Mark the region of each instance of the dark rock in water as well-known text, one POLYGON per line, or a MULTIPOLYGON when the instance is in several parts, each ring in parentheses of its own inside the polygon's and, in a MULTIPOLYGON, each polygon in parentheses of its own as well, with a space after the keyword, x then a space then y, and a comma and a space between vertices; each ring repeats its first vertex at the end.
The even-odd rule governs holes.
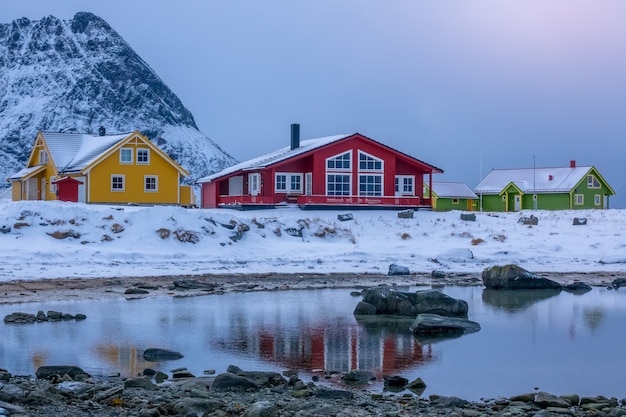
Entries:
POLYGON ((445 396, 430 396, 429 398, 432 403, 445 408, 464 408, 469 405, 469 401, 453 396, 449 397, 445 396))
POLYGON ((485 269, 482 274, 483 283, 485 287, 495 289, 562 289, 561 284, 535 274, 531 273, 516 265, 507 265, 503 266, 495 266, 485 269))
POLYGON ((368 289, 364 292, 363 301, 376 307, 376 314, 410 316, 414 317, 422 313, 429 313, 447 316, 467 316, 468 308, 467 302, 453 298, 436 290, 426 290, 413 293, 408 292, 396 291, 387 286, 381 286, 368 289))
POLYGON ((576 294, 582 294, 588 292, 592 290, 591 286, 585 283, 579 282, 575 282, 565 286, 564 289, 565 291, 576 294))
POLYGON ((245 371, 238 367, 234 365, 229 365, 226 372, 234 374, 238 376, 243 377, 253 382, 256 386, 261 387, 266 386, 268 387, 287 384, 289 382, 280 374, 275 372, 259 371, 245 371))
POLYGON ((36 374, 37 379, 45 379, 50 380, 55 379, 59 379, 66 375, 73 379, 84 376, 91 376, 77 366, 42 366, 37 369, 36 374))
POLYGON ((388 274, 390 276, 410 275, 410 271, 407 267, 395 264, 390 264, 388 274))
POLYGON ((228 372, 217 375, 213 383, 212 388, 214 390, 237 390, 258 389, 258 386, 254 382, 247 378, 228 372))
POLYGON ((623 286, 626 286, 626 278, 617 278, 612 281, 611 286, 614 289, 618 289, 623 286))
POLYGON ((130 295, 142 295, 149 294, 149 291, 143 289, 135 288, 130 288, 125 291, 125 294, 130 295))
POLYGON ((342 380, 347 383, 354 385, 363 385, 368 383, 368 382, 376 379, 375 375, 371 371, 361 370, 353 370, 348 372, 347 372, 342 376, 342 380))
POLYGON ((417 394, 417 395, 421 395, 425 390, 427 385, 426 384, 422 379, 422 378, 419 377, 407 384, 405 388, 417 394))
POLYGON ((143 354, 143 358, 147 361, 152 362, 163 361, 176 360, 180 359, 184 357, 181 353, 165 349, 157 348, 150 348, 145 350, 143 354))
POLYGON ((11 324, 26 324, 35 323, 39 321, 37 317, 33 314, 20 312, 15 312, 10 314, 9 314, 4 317, 4 323, 11 324))
POLYGON ((398 388, 403 388, 409 383, 408 379, 400 376, 383 376, 384 384, 385 387, 398 388))
POLYGON ((373 315, 377 314, 377 310, 376 306, 366 302, 360 301, 355 308, 354 313, 354 315, 373 315))
POLYGON ((410 329, 415 335, 455 335, 476 332, 480 330, 480 325, 477 323, 463 318, 453 317, 446 317, 433 314, 419 314, 410 329))
POLYGON ((149 376, 151 377, 155 375, 156 373, 157 372, 153 369, 149 368, 145 368, 142 373, 145 376, 149 376))

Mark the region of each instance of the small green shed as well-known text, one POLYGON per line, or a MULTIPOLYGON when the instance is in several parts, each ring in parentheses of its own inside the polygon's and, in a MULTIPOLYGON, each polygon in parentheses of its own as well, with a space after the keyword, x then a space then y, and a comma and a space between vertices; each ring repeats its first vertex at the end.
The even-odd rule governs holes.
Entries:
MULTIPOLYGON (((449 211, 454 210, 473 211, 478 210, 478 197, 466 184, 459 182, 438 182, 432 181, 432 206, 434 211, 449 211)), ((424 195, 428 197, 429 189, 428 184, 424 182, 424 195)))

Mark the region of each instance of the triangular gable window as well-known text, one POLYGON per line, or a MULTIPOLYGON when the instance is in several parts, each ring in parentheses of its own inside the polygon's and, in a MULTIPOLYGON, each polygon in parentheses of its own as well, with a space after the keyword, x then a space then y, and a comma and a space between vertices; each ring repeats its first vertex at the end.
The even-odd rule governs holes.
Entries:
POLYGON ((359 171, 383 171, 383 160, 375 157, 359 150, 359 171))
POLYGON ((326 159, 326 166, 327 170, 336 170, 347 171, 351 170, 351 151, 349 151, 326 159))

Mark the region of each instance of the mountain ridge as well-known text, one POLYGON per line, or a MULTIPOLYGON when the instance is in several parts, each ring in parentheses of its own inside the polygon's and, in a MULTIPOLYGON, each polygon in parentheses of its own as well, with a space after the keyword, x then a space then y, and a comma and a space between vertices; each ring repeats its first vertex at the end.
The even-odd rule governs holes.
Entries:
POLYGON ((24 17, 7 24, 0 24, 0 175, 7 177, 24 166, 38 131, 88 133, 96 134, 102 125, 109 134, 140 131, 191 173, 188 183, 233 164, 237 161, 212 140, 199 131, 192 114, 156 73, 106 21, 89 12, 77 12, 72 20, 62 20, 50 15, 34 22, 24 17))

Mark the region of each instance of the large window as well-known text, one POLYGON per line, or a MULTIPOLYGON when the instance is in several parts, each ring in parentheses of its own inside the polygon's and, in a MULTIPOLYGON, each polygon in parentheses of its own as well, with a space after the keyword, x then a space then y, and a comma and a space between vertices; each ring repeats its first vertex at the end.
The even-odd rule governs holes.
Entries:
POLYGON ((593 175, 588 175, 587 180, 587 182, 588 188, 593 189, 597 189, 601 188, 601 186, 599 182, 595 176, 593 175))
POLYGON ((382 183, 382 175, 373 175, 359 175, 359 196, 383 196, 382 183))
POLYGON ((150 156, 149 149, 144 148, 140 148, 138 149, 137 150, 137 163, 140 164, 149 164, 150 160, 150 156))
POLYGON ((124 191, 125 187, 125 184, 124 175, 113 174, 112 176, 111 174, 111 191, 120 192, 120 191, 124 191))
POLYGON ((408 195, 412 196, 415 195, 414 188, 414 176, 400 176, 395 176, 395 195, 408 195))
POLYGON ((146 175, 148 176, 144 176, 144 191, 149 192, 157 192, 158 190, 158 177, 156 176, 146 175))
POLYGON ((277 173, 275 179, 275 192, 292 193, 302 193, 302 174, 298 173, 277 173))
POLYGON ((347 196, 351 195, 351 186, 350 175, 342 174, 327 174, 326 189, 326 194, 329 196, 347 196))
POLYGON ((383 160, 375 157, 359 150, 359 171, 383 171, 383 160))
POLYGON ((344 153, 327 159, 326 164, 327 170, 351 170, 351 151, 349 151, 344 153))
POLYGON ((121 148, 120 151, 120 163, 123 164, 132 164, 133 160, 133 149, 131 148, 121 148))

